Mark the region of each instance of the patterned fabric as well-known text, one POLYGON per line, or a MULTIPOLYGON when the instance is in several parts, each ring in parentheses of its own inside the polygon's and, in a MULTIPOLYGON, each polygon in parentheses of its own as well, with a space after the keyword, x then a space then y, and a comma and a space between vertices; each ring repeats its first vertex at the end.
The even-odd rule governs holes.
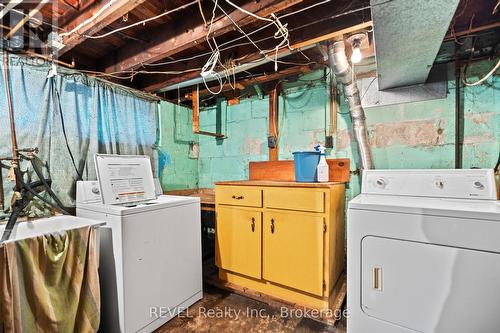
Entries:
POLYGON ((96 229, 89 227, 85 227, 13 242, 8 242, 0 246, 0 332, 13 332, 17 333, 46 332, 96 332, 98 328, 100 319, 100 295, 98 273, 98 259, 96 229))

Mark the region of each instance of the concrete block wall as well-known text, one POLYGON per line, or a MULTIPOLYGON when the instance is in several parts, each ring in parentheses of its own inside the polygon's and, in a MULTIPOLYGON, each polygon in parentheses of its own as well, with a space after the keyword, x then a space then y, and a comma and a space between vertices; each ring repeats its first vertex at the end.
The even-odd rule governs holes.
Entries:
POLYGON ((250 99, 243 99, 239 105, 228 106, 226 102, 219 100, 216 106, 204 109, 200 114, 200 130, 211 132, 221 131, 225 135, 225 139, 218 139, 214 137, 199 135, 200 149, 200 155, 198 169, 200 187, 213 187, 213 183, 217 181, 243 179, 248 178, 248 162, 267 160, 268 100, 264 99, 254 98, 250 99), (219 125, 216 124, 219 118, 219 125))
MULTIPOLYGON (((454 79, 448 83, 449 92, 447 98, 419 102, 369 108, 365 110, 375 168, 454 168, 455 148, 455 102, 454 79)), ((215 181, 243 179, 248 178, 248 161, 267 160, 268 110, 269 104, 267 96, 263 99, 256 97, 241 100, 239 105, 229 106, 222 100, 216 106, 204 109, 200 116, 200 128, 205 131, 222 131, 227 137, 221 140, 205 136, 199 136, 200 155, 197 165, 198 176, 194 175, 194 162, 187 160, 187 149, 177 147, 162 134, 162 141, 168 143, 165 148, 178 166, 169 166, 169 171, 163 174, 165 179, 177 173, 181 179, 190 175, 197 180, 181 182, 187 186, 212 187, 215 181)), ((324 83, 318 82, 285 90, 280 99, 280 159, 293 159, 292 152, 311 149, 315 144, 324 142, 328 120, 328 90, 324 83)), ((494 76, 483 86, 465 88, 463 96, 464 104, 464 145, 463 168, 477 167, 492 168, 497 160, 500 147, 500 93, 498 76, 494 76)), ((338 130, 335 142, 336 149, 329 151, 329 157, 350 158, 352 171, 356 170, 358 162, 356 145, 350 134, 351 123, 346 103, 342 100, 338 121, 338 130)), ((474 81, 490 70, 494 63, 486 61, 470 66, 469 80, 474 81)), ((360 186, 359 178, 354 175, 351 180, 348 198, 358 194, 360 186)), ((177 124, 184 127, 180 131, 187 134, 191 129, 188 118, 177 124)), ((171 121, 172 115, 162 118, 162 128, 172 132, 171 126, 163 122, 171 121)), ((173 181, 163 181, 164 185, 175 185, 173 181)), ((185 118, 191 112, 184 110, 182 114, 185 118)), ((162 107, 167 114, 172 108, 162 107)))
POLYGON ((158 116, 159 122, 156 149, 158 156, 158 161, 159 165, 158 170, 161 183, 164 190, 172 190, 193 188, 197 188, 199 183, 198 160, 189 157, 190 149, 190 143, 199 141, 197 136, 192 133, 192 118, 190 109, 166 102, 160 102, 158 110, 158 116))

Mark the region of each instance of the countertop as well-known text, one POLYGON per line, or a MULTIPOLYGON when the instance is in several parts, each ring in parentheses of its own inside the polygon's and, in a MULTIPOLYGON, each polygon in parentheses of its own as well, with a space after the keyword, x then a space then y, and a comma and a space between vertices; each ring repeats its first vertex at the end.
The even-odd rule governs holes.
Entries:
POLYGON ((311 183, 303 183, 291 181, 281 181, 259 180, 241 180, 237 181, 228 181, 216 182, 215 185, 251 186, 289 187, 319 188, 329 188, 336 185, 345 185, 341 182, 333 182, 319 183, 315 182, 311 183))

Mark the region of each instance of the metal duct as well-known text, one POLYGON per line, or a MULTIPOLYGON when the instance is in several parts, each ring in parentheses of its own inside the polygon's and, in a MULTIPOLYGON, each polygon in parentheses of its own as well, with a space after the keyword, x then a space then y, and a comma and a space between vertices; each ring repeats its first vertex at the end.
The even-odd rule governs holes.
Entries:
POLYGON ((369 145, 365 119, 365 114, 361 104, 359 93, 356 82, 353 79, 352 70, 345 53, 345 48, 344 41, 337 41, 328 45, 329 63, 330 67, 334 72, 338 81, 342 83, 344 87, 344 93, 348 103, 352 123, 352 127, 357 144, 359 156, 361 164, 361 169, 373 169, 372 157, 369 145))
POLYGON ((378 80, 378 87, 382 90, 425 83, 454 15, 460 0, 370 0, 374 29, 374 33, 378 80))

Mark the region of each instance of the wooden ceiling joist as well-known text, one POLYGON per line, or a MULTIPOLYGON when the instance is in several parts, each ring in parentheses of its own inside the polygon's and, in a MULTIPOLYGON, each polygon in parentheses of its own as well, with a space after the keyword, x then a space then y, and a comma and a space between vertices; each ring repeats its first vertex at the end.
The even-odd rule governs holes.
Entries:
MULTIPOLYGON (((116 52, 115 62, 106 66, 104 71, 108 73, 117 71, 121 71, 135 69, 144 64, 152 63, 174 55, 205 41, 208 28, 203 24, 199 24, 193 28, 193 20, 186 19, 175 29, 167 29, 160 27, 150 34, 154 37, 148 46, 140 45, 127 46, 120 49, 116 52)), ((304 0, 262 0, 260 1, 254 1, 242 6, 242 8, 259 16, 264 17, 268 17, 271 13, 276 13, 302 2, 304 0)), ((235 28, 232 21, 228 17, 223 16, 213 24, 211 37, 216 37, 234 30, 235 28)), ((239 10, 235 10, 229 14, 233 20, 241 27, 245 26, 256 21, 257 19, 239 10)))
POLYGON ((59 51, 59 56, 69 51, 87 39, 87 36, 95 34, 141 4, 145 2, 145 0, 117 0, 110 5, 106 2, 103 1, 95 3, 81 12, 76 18, 70 21, 67 25, 63 27, 63 31, 70 31, 84 22, 92 18, 98 12, 103 11, 97 17, 87 24, 83 26, 74 33, 66 37, 63 42, 66 46, 59 51))
MULTIPOLYGON (((291 46, 293 50, 299 50, 321 42, 327 41, 336 38, 372 27, 372 21, 367 21, 353 26, 341 29, 310 39, 300 42, 295 43, 291 46)), ((182 82, 194 79, 200 76, 200 72, 190 72, 185 74, 179 75, 160 82, 152 82, 142 87, 145 91, 152 92, 159 91, 163 88, 173 86, 182 82)), ((257 53, 250 54, 245 61, 245 63, 250 63, 262 58, 262 54, 255 52, 257 53)), ((284 53, 289 52, 288 48, 283 48, 278 53, 278 57, 284 53)), ((269 54, 270 59, 273 59, 274 53, 269 54)))

